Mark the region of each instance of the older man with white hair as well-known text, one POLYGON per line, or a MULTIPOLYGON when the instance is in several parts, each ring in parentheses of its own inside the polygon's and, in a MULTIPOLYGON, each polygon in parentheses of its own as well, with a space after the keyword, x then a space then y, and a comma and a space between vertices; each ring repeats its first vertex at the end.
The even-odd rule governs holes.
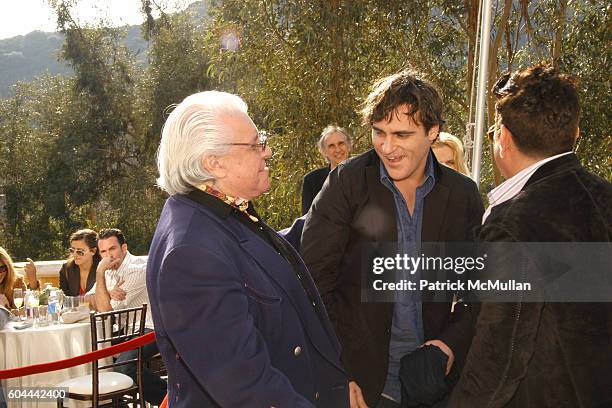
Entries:
POLYGON ((349 158, 352 146, 352 140, 348 131, 344 128, 334 125, 328 125, 322 132, 317 144, 318 150, 328 163, 328 165, 314 170, 304 176, 302 188, 302 208, 301 212, 304 216, 308 211, 318 193, 321 189, 329 173, 334 169, 342 162, 349 158))
POLYGON ((270 188, 269 172, 266 162, 272 154, 264 134, 259 132, 248 115, 246 103, 237 96, 222 92, 208 91, 189 96, 173 110, 164 126, 158 154, 159 186, 170 195, 162 212, 149 253, 147 272, 147 284, 159 349, 167 365, 169 401, 171 407, 348 407, 348 380, 339 360, 339 346, 322 302, 309 274, 298 254, 289 244, 261 220, 251 202, 270 188))

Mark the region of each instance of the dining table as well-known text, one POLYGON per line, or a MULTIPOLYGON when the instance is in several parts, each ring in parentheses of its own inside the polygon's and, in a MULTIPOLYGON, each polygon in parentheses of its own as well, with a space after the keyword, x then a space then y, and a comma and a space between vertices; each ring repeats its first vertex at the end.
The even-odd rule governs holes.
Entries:
MULTIPOLYGON (((68 324, 65 323, 18 329, 20 322, 10 322, 0 333, 0 370, 56 361, 78 356, 92 351, 90 325, 88 321, 68 324)), ((31 388, 53 387, 65 379, 91 374, 91 364, 87 363, 65 369, 3 380, 1 382, 7 402, 8 408, 24 408, 53 407, 57 406, 55 401, 27 400, 15 400, 8 397, 9 390, 21 390, 31 388)))

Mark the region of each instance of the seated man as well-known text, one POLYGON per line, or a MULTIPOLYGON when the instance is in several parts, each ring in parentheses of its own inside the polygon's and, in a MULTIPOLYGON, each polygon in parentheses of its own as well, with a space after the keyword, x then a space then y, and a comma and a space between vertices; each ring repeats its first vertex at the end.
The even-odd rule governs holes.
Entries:
MULTIPOLYGON (((98 265, 96 272, 96 284, 88 294, 91 302, 99 312, 136 307, 140 307, 144 303, 150 304, 146 286, 146 261, 141 258, 134 256, 129 252, 125 237, 121 230, 113 228, 100 231, 98 243, 98 248, 102 259, 98 265)), ((146 401, 155 405, 159 405, 165 396, 167 385, 165 381, 151 371, 144 369, 143 376, 144 397, 146 401)), ((159 353, 157 344, 153 342, 143 346, 143 358, 148 359, 159 353)), ((117 370, 136 380, 136 368, 134 364, 119 366, 117 370)), ((137 348, 120 354, 117 361, 129 360, 137 357, 137 348)), ((146 316, 145 333, 155 330, 150 311, 146 316)))

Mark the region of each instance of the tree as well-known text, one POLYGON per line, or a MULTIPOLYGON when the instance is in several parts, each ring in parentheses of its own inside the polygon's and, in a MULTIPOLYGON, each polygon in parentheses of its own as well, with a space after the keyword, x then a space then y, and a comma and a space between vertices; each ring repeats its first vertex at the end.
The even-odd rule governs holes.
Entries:
MULTIPOLYGON (((276 133, 271 145, 275 151, 271 167, 274 180, 272 191, 258 202, 263 214, 278 228, 289 225, 298 212, 299 192, 302 174, 322 163, 314 143, 321 129, 332 122, 349 127, 357 136, 357 151, 369 147, 367 129, 361 128, 358 112, 371 83, 377 78, 410 66, 422 72, 439 87, 444 98, 449 130, 462 137, 467 125, 477 26, 477 0, 391 1, 382 2, 369 0, 316 2, 275 0, 226 0, 215 2, 215 22, 211 31, 210 52, 214 72, 226 87, 245 97, 259 125, 276 133), (229 36, 238 47, 234 49, 221 46, 229 36)), ((579 74, 582 78, 596 72, 596 80, 588 82, 588 95, 610 95, 604 60, 609 53, 607 44, 610 6, 594 2, 499 0, 494 2, 492 39, 490 52, 488 90, 502 73, 533 64, 545 59, 561 64, 575 51, 563 45, 583 42, 589 50, 606 50, 579 74), (584 26, 578 22, 586 22, 593 35, 576 28, 584 26)), ((603 175, 603 162, 609 161, 609 138, 605 143, 608 147, 594 141, 588 128, 593 123, 590 105, 584 108, 583 137, 578 153, 587 166, 603 175), (588 153, 600 164, 590 165, 582 144, 594 147, 599 154, 588 153)), ((501 181, 500 173, 492 171, 491 150, 485 149, 482 179, 484 190, 501 181)), ((488 122, 493 123, 494 99, 488 95, 488 122)), ((592 55, 585 56, 584 61, 593 60, 592 55)), ((607 126, 601 134, 610 135, 607 126)))
MULTIPOLYGON (((43 77, 32 83, 20 83, 15 86, 11 97, 0 101, 0 166, 4 169, 1 183, 7 199, 7 221, 0 229, 0 239, 16 258, 39 257, 55 259, 63 257, 66 237, 63 233, 64 229, 80 224, 64 210, 70 207, 75 213, 83 209, 65 196, 63 190, 55 190, 58 186, 71 182, 67 173, 49 174, 49 168, 54 167, 53 163, 61 160, 62 146, 60 139, 65 124, 78 122, 83 113, 83 108, 78 102, 73 100, 71 90, 74 83, 71 79, 59 77, 43 77), (57 205, 58 200, 62 203, 59 209, 57 205)), ((79 149, 75 145, 69 149, 79 149)))

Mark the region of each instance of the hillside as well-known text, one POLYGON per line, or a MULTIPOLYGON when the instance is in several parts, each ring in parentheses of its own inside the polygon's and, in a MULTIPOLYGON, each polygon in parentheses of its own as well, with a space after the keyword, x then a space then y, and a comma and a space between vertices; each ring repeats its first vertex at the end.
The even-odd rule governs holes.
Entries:
MULTIPOLYGON (((10 92, 10 87, 18 81, 30 81, 36 77, 45 73, 54 74, 71 74, 71 68, 57 59, 64 40, 63 34, 55 32, 48 32, 34 31, 24 36, 18 36, 6 39, 0 40, 0 98, 7 97, 10 92)), ((123 41, 124 45, 134 54, 139 62, 146 63, 148 50, 146 41, 142 38, 140 26, 129 26, 126 36, 123 41)), ((190 5, 185 11, 190 13, 196 18, 201 18, 206 15, 205 1, 199 1, 190 5)))

